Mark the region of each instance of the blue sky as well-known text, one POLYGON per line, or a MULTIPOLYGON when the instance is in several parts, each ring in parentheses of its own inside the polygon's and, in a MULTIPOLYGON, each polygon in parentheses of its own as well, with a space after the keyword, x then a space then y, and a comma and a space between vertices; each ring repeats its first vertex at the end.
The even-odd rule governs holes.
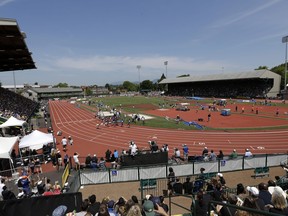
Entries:
MULTIPOLYGON (((164 61, 168 61, 167 70, 169 79, 184 74, 197 75, 240 72, 253 70, 259 66, 264 65, 270 68, 285 62, 285 45, 281 41, 282 37, 288 35, 288 0, 282 0, 117 0, 51 0, 47 1, 35 0, 0 0, 0 18, 11 18, 16 19, 21 30, 27 34, 26 42, 38 69, 22 71, 15 71, 16 84, 30 83, 49 84, 56 84, 63 81, 71 85, 103 85, 120 81, 139 81, 139 75, 136 66, 141 64, 140 75, 140 80, 150 80, 159 79, 162 73, 166 73, 164 61)), ((13 84, 13 77, 11 72, 0 73, 0 80, 3 85, 13 84)))

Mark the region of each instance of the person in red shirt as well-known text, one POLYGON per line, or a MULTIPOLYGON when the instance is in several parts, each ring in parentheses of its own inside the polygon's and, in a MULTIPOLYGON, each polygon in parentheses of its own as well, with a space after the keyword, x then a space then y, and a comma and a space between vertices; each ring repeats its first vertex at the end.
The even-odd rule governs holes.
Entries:
POLYGON ((53 190, 52 192, 52 188, 47 188, 47 189, 43 194, 43 196, 47 196, 54 195, 53 190))

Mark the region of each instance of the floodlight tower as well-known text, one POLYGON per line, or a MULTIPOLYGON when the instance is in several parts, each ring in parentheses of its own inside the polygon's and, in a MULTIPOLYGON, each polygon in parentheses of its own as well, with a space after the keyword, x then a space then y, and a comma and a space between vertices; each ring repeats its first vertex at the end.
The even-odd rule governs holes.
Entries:
POLYGON ((141 65, 137 65, 136 68, 138 69, 139 83, 139 93, 140 91, 140 81, 141 83, 140 77, 140 73, 141 65))
POLYGON ((284 90, 288 89, 287 88, 287 48, 288 36, 286 36, 282 38, 282 43, 285 43, 286 44, 285 57, 285 63, 284 78, 285 78, 284 81, 285 79, 284 84, 284 90))
POLYGON ((166 67, 166 78, 168 78, 167 70, 168 62, 169 61, 165 61, 164 64, 166 67))

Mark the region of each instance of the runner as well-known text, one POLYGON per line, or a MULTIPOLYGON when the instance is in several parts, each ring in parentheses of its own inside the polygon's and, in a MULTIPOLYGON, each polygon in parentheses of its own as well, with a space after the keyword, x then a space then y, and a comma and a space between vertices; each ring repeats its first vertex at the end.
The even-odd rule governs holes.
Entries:
POLYGON ((67 140, 65 136, 64 136, 62 140, 61 141, 63 147, 63 151, 66 152, 67 151, 66 146, 67 148, 67 140))
POLYGON ((74 141, 73 140, 73 139, 70 135, 68 138, 68 143, 72 146, 74 141))

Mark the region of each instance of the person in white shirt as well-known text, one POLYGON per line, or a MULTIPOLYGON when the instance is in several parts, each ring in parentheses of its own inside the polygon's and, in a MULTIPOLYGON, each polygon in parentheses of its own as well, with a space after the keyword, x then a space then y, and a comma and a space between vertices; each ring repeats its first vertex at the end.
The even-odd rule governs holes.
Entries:
POLYGON ((5 179, 0 176, 1 180, 0 185, 0 201, 4 200, 3 199, 2 194, 3 188, 5 185, 5 179))
POLYGON ((80 169, 80 162, 78 156, 79 158, 79 155, 76 151, 73 156, 73 157, 75 164, 75 169, 78 170, 80 169))
POLYGON ((69 145, 70 143, 71 147, 73 144, 73 139, 70 135, 68 138, 69 145))
POLYGON ((62 140, 61 141, 63 148, 64 153, 66 151, 67 143, 68 142, 65 136, 64 136, 62 140))
POLYGON ((130 153, 133 157, 137 152, 137 146, 134 141, 131 141, 130 144, 129 149, 130 147, 130 152, 132 153, 130 153))
POLYGON ((175 158, 180 158, 181 156, 180 150, 177 148, 175 148, 174 151, 175 158))
POLYGON ((245 154, 244 156, 247 157, 252 157, 253 155, 249 149, 246 149, 245 154))

